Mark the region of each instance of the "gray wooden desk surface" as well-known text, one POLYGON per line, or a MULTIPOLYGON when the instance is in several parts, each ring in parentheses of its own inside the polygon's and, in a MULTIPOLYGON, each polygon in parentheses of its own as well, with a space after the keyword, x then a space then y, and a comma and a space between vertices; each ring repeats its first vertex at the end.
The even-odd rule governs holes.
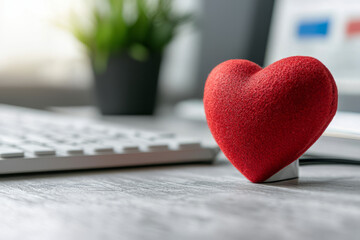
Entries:
MULTIPOLYGON (((0 177, 0 239, 182 239, 360 239, 360 167, 347 165, 310 166, 300 167, 300 179, 273 184, 251 184, 225 160, 221 159, 212 165, 201 164, 71 172, 20 175, 0 177)), ((166 125, 166 119, 141 118, 121 118, 121 122, 147 127, 152 124, 157 127, 173 128, 178 131, 185 131, 185 125, 189 125, 186 129, 205 137, 208 133, 203 123, 191 124, 179 121, 172 121, 166 125)))

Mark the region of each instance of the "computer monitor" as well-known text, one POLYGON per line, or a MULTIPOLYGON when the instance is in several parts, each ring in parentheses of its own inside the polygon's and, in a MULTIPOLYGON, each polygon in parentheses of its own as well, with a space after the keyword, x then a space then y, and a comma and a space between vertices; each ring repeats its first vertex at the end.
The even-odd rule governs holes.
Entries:
POLYGON ((324 63, 332 73, 337 83, 340 95, 339 104, 340 109, 360 111, 359 103, 360 97, 360 1, 356 0, 277 0, 275 3, 266 54, 265 65, 269 64, 282 58, 295 55, 305 55, 315 57, 324 63))

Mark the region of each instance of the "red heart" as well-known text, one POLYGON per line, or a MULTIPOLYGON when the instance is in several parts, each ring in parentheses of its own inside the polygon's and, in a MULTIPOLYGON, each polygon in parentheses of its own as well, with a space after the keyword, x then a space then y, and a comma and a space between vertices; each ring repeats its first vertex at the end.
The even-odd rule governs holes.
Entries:
POLYGON ((319 61, 313 57, 295 56, 280 60, 263 69, 255 63, 245 60, 228 60, 215 67, 208 76, 205 86, 204 97, 204 104, 207 121, 212 134, 224 154, 239 171, 252 182, 263 182, 277 172, 297 159, 319 138, 333 118, 337 108, 337 88, 334 80, 328 69, 319 61))

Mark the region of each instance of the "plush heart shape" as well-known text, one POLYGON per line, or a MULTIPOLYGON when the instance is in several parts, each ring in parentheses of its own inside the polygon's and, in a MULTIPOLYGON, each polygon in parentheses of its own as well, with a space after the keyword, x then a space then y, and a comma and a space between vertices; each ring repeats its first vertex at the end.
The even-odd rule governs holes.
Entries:
POLYGON ((335 114, 337 107, 337 88, 334 80, 330 72, 320 61, 312 57, 296 56, 283 59, 274 63, 263 69, 255 63, 245 60, 228 60, 215 67, 209 75, 205 85, 204 98, 204 104, 207 121, 212 134, 224 154, 239 171, 252 182, 263 182, 280 170, 299 158, 323 133, 335 114))

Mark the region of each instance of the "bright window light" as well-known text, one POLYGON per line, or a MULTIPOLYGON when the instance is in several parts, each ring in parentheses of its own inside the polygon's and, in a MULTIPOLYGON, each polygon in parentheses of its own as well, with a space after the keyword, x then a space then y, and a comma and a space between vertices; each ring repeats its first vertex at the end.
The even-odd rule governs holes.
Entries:
POLYGON ((0 0, 0 84, 21 85, 42 85, 47 84, 56 86, 61 85, 67 85, 83 87, 89 84, 92 76, 87 57, 81 45, 62 27, 69 18, 69 14, 74 11, 85 16, 86 4, 90 1, 76 0, 0 0))

